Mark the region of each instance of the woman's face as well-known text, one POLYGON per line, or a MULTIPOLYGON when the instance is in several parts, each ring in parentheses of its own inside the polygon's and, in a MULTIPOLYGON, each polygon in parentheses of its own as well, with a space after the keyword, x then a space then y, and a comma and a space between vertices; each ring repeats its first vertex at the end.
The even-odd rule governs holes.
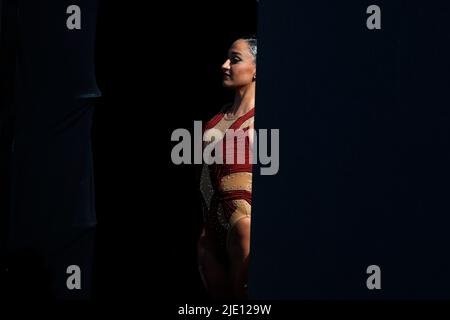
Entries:
POLYGON ((227 59, 222 66, 223 76, 223 86, 230 88, 238 88, 246 86, 253 82, 256 75, 256 68, 255 59, 251 51, 249 44, 244 40, 236 40, 229 50, 227 59))

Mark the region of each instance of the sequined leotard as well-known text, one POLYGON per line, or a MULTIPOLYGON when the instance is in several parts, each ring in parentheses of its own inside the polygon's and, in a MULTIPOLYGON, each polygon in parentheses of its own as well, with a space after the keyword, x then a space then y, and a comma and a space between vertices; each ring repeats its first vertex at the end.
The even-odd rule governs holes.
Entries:
POLYGON ((204 150, 212 142, 217 143, 211 132, 223 133, 222 144, 217 150, 222 150, 223 158, 223 163, 204 164, 202 172, 201 186, 204 202, 204 212, 205 232, 208 239, 217 250, 219 256, 226 257, 227 235, 236 222, 245 217, 249 217, 251 212, 252 178, 252 130, 254 119, 254 107, 249 111, 235 120, 227 120, 223 111, 218 114, 205 125, 204 132, 204 150), (229 160, 234 156, 234 161, 229 160), (234 137, 229 133, 235 133, 234 137))

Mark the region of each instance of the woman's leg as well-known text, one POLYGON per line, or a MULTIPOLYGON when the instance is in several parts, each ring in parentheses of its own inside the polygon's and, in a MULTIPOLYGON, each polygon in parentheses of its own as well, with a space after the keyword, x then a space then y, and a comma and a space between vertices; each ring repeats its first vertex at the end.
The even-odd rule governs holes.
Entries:
POLYGON ((220 299, 229 298, 231 293, 231 288, 229 278, 229 273, 223 262, 218 259, 217 254, 214 249, 210 244, 204 231, 203 230, 198 242, 198 266, 200 275, 207 291, 213 299, 220 299))
POLYGON ((248 299, 247 289, 249 256, 250 250, 250 217, 244 217, 237 221, 230 230, 228 236, 228 245, 227 247, 230 260, 230 279, 232 287, 233 297, 239 299, 248 299))

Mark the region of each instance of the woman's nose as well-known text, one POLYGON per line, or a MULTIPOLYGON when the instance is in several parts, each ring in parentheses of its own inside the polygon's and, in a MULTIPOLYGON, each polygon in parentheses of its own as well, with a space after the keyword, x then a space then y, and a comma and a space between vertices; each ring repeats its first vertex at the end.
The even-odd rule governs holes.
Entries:
POLYGON ((230 69, 230 59, 227 59, 223 65, 222 66, 222 71, 226 71, 230 69))

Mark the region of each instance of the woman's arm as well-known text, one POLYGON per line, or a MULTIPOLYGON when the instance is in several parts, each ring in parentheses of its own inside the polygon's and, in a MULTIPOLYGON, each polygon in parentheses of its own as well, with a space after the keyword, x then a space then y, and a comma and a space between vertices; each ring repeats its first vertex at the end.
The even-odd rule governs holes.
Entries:
POLYGON ((236 222, 233 227, 229 232, 228 253, 231 261, 230 278, 234 297, 240 299, 247 299, 248 297, 247 291, 248 271, 250 247, 250 224, 251 220, 250 217, 244 217, 236 222))

